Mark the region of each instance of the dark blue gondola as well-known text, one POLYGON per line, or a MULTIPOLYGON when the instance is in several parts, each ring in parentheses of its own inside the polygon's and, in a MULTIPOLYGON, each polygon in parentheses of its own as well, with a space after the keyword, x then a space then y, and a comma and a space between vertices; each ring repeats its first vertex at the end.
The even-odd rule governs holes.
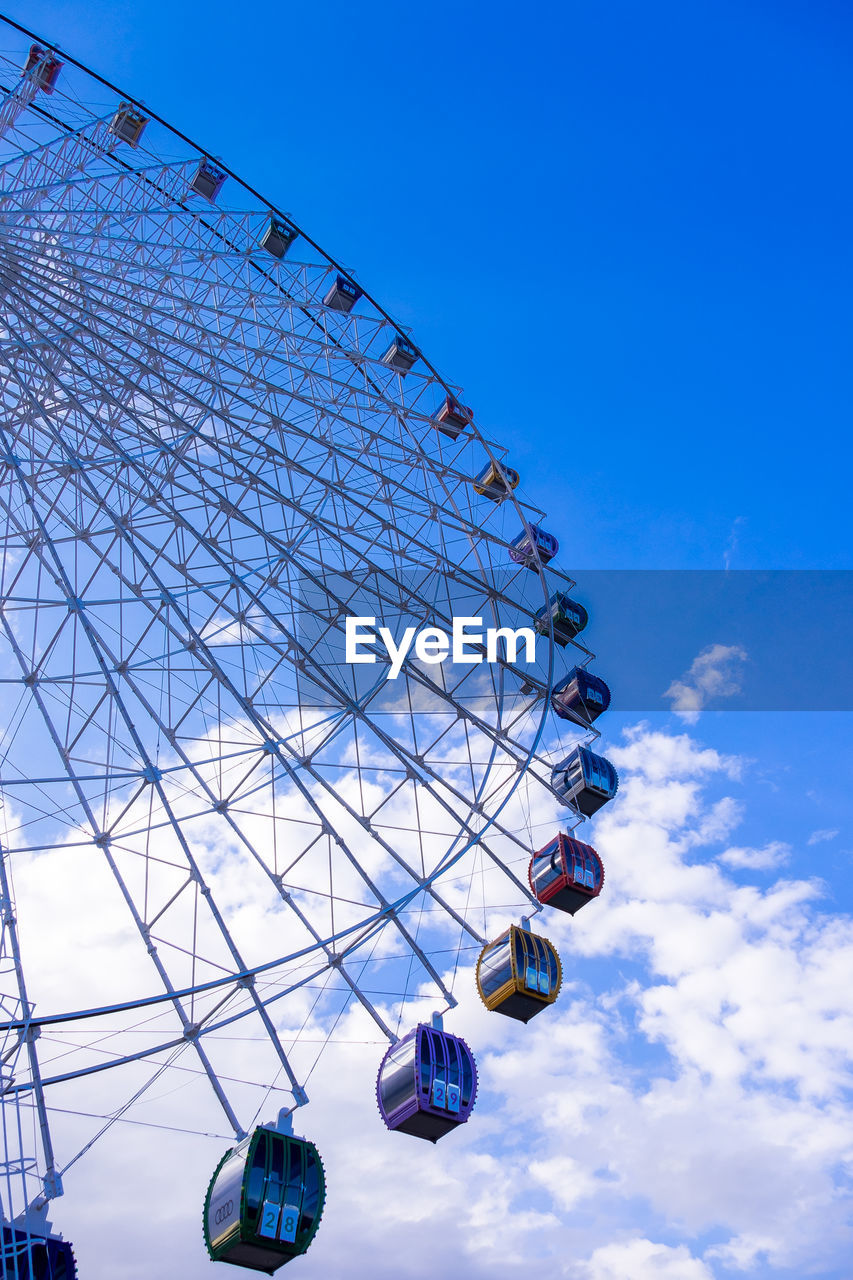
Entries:
POLYGON ((33 72, 33 77, 38 87, 46 93, 53 94, 63 63, 47 50, 34 43, 30 48, 27 61, 23 69, 25 73, 33 72))
POLYGON ((530 885, 538 901, 573 915, 593 898, 600 894, 604 880, 604 869, 601 859, 594 848, 561 831, 549 844, 532 856, 528 871, 530 885))
POLYGON ((551 697, 551 707, 560 718, 572 720, 583 725, 590 724, 609 707, 611 699, 609 687, 601 678, 580 667, 574 667, 566 676, 554 685, 551 697))
POLYGON ((214 203, 225 182, 227 174, 223 169, 205 156, 201 161, 190 183, 190 189, 197 194, 214 203))
POLYGON ((473 412, 469 407, 461 405, 451 397, 447 396, 439 411, 434 415, 433 422, 438 431, 455 441, 473 421, 473 412))
POLYGON ((323 299, 323 305, 328 308, 339 311, 349 313, 362 296, 363 291, 349 279, 342 275, 338 274, 334 283, 323 299))
POLYGON ((473 1056, 465 1041, 442 1030, 440 1017, 435 1016, 432 1025, 421 1024, 387 1051, 380 1066, 377 1081, 377 1101, 382 1119, 388 1128, 435 1142, 446 1133, 467 1121, 476 1099, 477 1073, 473 1056))
POLYGON ((76 1280, 77 1272, 71 1244, 57 1236, 32 1234, 22 1229, 7 1225, 2 1225, 2 1270, 0 1274, 4 1280, 65 1280, 76 1280))
POLYGON ((596 755, 586 747, 578 746, 552 770, 552 786, 562 797, 565 803, 573 807, 582 814, 590 817, 615 796, 618 788, 618 776, 614 767, 606 758, 596 755))
POLYGON ((282 220, 272 217, 261 240, 261 247, 277 259, 282 259, 298 236, 297 231, 282 220))
POLYGON ((588 624, 588 614, 585 608, 565 594, 558 592, 551 596, 548 605, 537 613, 534 620, 535 631, 546 636, 549 632, 549 622, 553 622, 553 633, 555 642, 565 648, 588 624))
POLYGON ((547 564, 557 553, 559 549, 558 541, 552 534, 548 533, 535 524, 530 524, 529 529, 525 529, 510 543, 509 554, 513 561, 535 571, 540 563, 547 564))
POLYGON ((380 358, 382 363, 403 373, 409 371, 419 357, 418 350, 410 340, 400 334, 396 334, 389 346, 380 358))

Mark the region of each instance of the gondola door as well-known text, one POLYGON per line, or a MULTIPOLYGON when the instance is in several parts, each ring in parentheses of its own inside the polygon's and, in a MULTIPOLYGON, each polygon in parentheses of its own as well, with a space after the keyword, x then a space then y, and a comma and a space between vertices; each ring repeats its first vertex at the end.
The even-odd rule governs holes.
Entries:
POLYGON ((286 1186, 284 1192, 282 1211, 278 1239, 288 1243, 295 1243, 302 1208, 305 1184, 304 1167, 305 1151, 294 1143, 288 1143, 289 1166, 286 1186))
POLYGON ((303 1151, 299 1144, 288 1142, 285 1137, 275 1134, 267 1134, 267 1162, 263 1202, 257 1232, 260 1237, 290 1244, 295 1243, 298 1230, 304 1188, 303 1151))
POLYGON ((257 1230, 259 1236, 269 1239, 278 1239, 283 1195, 284 1173, 284 1140, 276 1135, 268 1134, 266 1143, 267 1153, 263 1200, 257 1230))

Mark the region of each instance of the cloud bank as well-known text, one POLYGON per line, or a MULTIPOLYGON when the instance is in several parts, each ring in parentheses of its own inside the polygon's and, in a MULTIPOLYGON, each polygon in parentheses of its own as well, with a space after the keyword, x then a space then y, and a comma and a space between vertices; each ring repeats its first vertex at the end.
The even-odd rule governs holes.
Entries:
MULTIPOLYGON (((621 772, 620 799, 599 816, 590 835, 606 864, 605 893, 573 918, 546 911, 533 924, 557 944, 564 964, 564 989, 557 1004, 525 1027, 484 1010, 462 968, 457 985, 461 1003, 446 1024, 475 1047, 482 1087, 471 1122, 435 1146, 383 1130, 372 1093, 383 1045, 364 1010, 349 1006, 310 1079, 311 1106, 297 1116, 297 1127, 317 1141, 327 1166, 330 1200, 311 1253, 292 1267, 306 1280, 426 1280, 440 1274, 474 1280, 537 1275, 575 1280, 719 1280, 803 1275, 848 1280, 852 1240, 848 1201, 853 1133, 848 1110, 853 1022, 849 996, 853 930, 850 917, 826 911, 821 881, 785 875, 791 850, 770 831, 760 849, 731 843, 743 812, 744 762, 703 746, 686 734, 666 734, 640 725, 607 752, 621 772)), ((53 1217, 74 1241, 87 1280, 149 1280, 152 1238, 162 1258, 161 1274, 195 1280, 214 1275, 200 1240, 201 1205, 207 1181, 225 1141, 118 1125, 77 1169, 53 1217)), ((173 1078, 159 1090, 157 1119, 224 1133, 195 1076, 173 1078)), ((547 837, 558 816, 544 798, 528 818, 547 837)), ((328 1030, 306 1003, 304 1041, 321 1041, 328 1030)), ((252 1045, 233 1044, 232 1072, 251 1071, 252 1045)), ((276 1113, 273 1094, 262 1119, 276 1113)))

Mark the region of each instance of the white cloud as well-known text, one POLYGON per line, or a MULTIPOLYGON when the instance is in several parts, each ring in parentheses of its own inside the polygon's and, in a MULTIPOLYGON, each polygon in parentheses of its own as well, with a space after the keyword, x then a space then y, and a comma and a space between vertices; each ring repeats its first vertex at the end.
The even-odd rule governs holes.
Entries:
POLYGON ((711 699, 734 696, 741 691, 741 666, 747 659, 747 653, 741 646, 714 644, 705 648, 693 661, 687 673, 679 680, 673 681, 663 696, 671 700, 673 712, 690 725, 698 721, 700 713, 711 699))
POLYGON ((642 1238, 634 1238, 628 1241, 606 1245, 596 1250, 585 1265, 584 1276, 591 1280, 713 1280, 713 1274, 702 1261, 692 1256, 689 1249, 684 1246, 671 1247, 642 1238))
POLYGON ((719 860, 732 868, 764 870, 775 869, 790 860, 791 846, 785 842, 773 841, 759 848, 739 846, 733 846, 719 855, 719 860))
POLYGON ((659 783, 683 779, 700 779, 712 774, 721 773, 733 778, 740 777, 743 761, 736 757, 723 755, 712 748, 702 747, 685 733, 676 735, 650 729, 647 724, 642 723, 625 731, 627 746, 611 748, 610 756, 618 767, 640 775, 650 782, 659 783))
POLYGON ((736 516, 733 521, 724 555, 723 554, 724 566, 727 572, 730 569, 732 560, 737 552, 739 544, 739 529, 747 522, 747 518, 743 516, 736 516))
POLYGON ((762 1237, 751 1234, 744 1234, 734 1238, 725 1244, 714 1246, 708 1249, 705 1256, 709 1259, 719 1259, 725 1267, 745 1271, 753 1269, 763 1257, 772 1263, 775 1256, 775 1241, 769 1237, 762 1237))
POLYGON ((810 834, 807 842, 809 846, 833 840, 839 835, 839 829, 819 829, 810 834))

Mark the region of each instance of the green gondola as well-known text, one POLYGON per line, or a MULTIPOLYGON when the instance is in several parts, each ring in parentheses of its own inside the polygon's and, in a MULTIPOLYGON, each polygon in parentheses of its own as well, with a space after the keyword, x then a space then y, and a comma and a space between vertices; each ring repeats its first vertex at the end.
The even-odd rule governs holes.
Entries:
POLYGON ((204 1238, 211 1259, 271 1274, 290 1260, 305 1253, 317 1232, 325 1201, 325 1177, 319 1153, 313 1143, 283 1131, 283 1127, 261 1126, 222 1158, 208 1186, 204 1209, 204 1238))

